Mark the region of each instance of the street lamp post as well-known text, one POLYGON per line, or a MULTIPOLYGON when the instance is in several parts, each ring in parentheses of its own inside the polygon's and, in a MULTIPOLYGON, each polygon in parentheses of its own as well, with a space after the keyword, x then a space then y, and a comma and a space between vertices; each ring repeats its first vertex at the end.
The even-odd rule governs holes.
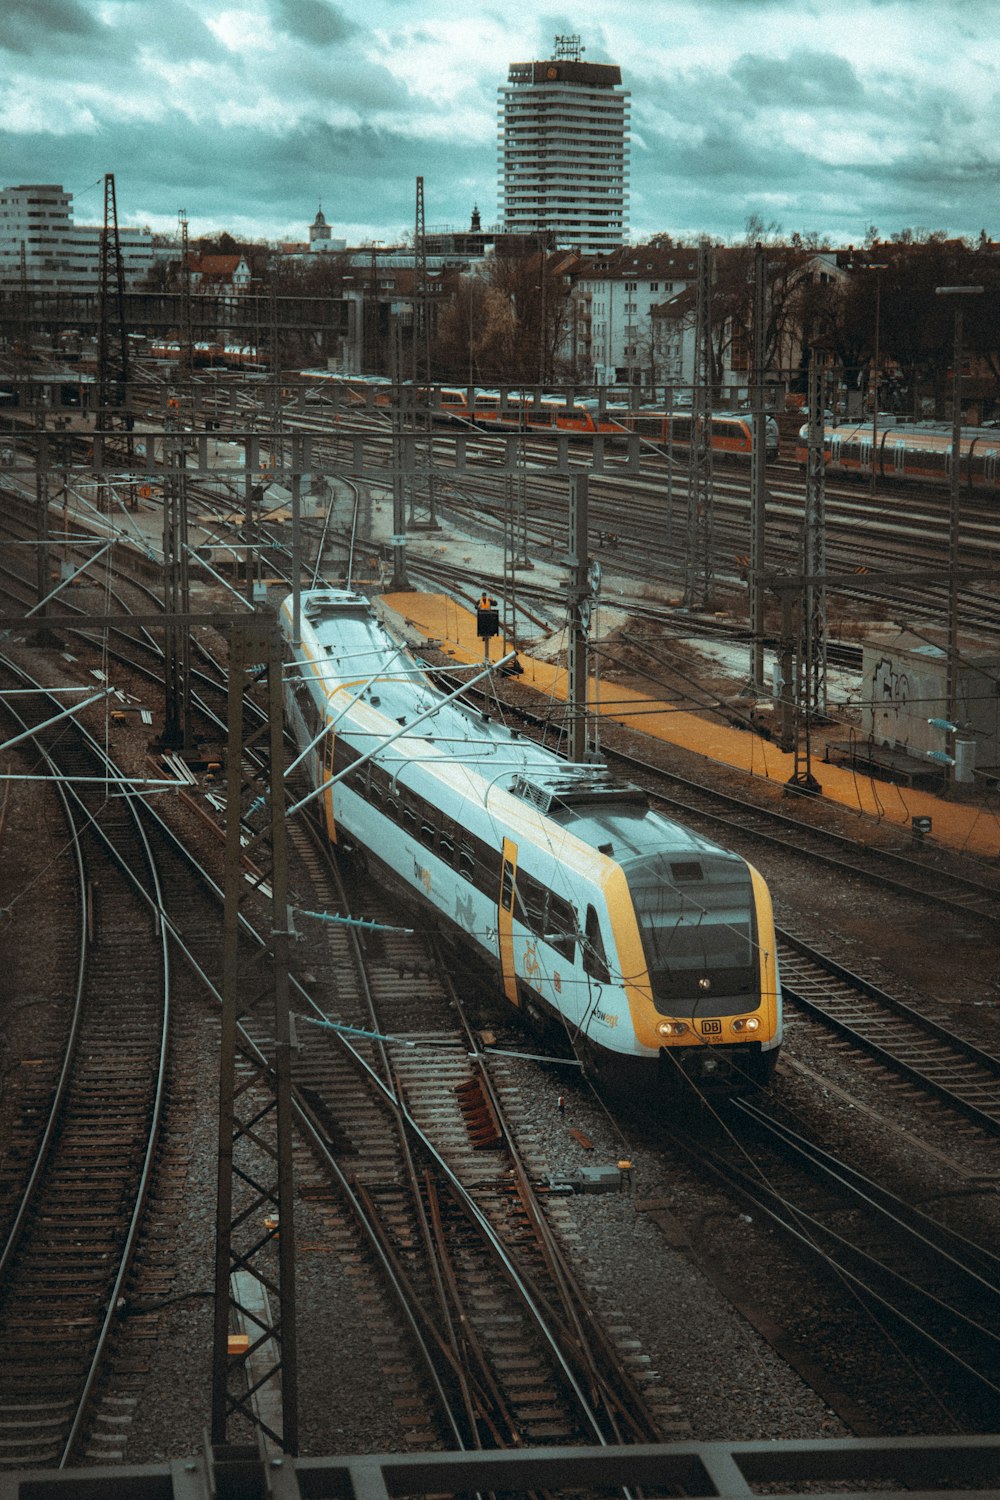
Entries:
MULTIPOLYGON (((948 577, 948 637, 946 691, 948 720, 953 727, 958 723, 958 596, 957 573, 959 558, 959 535, 961 476, 961 391, 963 348, 963 305, 960 299, 955 306, 952 395, 952 430, 950 483, 948 577)), ((935 288, 936 295, 959 297, 983 295, 983 286, 944 286, 935 288)), ((956 777, 954 730, 952 730, 952 764, 949 769, 949 778, 953 783, 956 777)))

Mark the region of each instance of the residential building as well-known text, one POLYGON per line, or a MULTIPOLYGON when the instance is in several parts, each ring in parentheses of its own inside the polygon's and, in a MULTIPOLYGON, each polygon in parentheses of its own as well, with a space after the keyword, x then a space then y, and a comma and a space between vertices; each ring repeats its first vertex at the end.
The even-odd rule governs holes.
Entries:
MULTIPOLYGON (((94 290, 99 278, 102 225, 78 225, 73 221, 72 196, 58 184, 27 184, 0 189, 0 287, 19 287, 22 275, 31 290, 94 290)), ((119 226, 119 240, 126 286, 132 289, 148 275, 155 261, 150 229, 119 226)))
MULTIPOLYGON (((577 305, 575 363, 578 378, 604 385, 624 385, 650 390, 663 386, 667 378, 666 358, 659 345, 656 308, 696 283, 697 257, 696 249, 662 244, 655 240, 643 245, 619 248, 613 253, 585 258, 576 270, 573 297, 577 305)), ((671 378, 679 378, 682 371, 675 354, 670 365, 671 378)))
MULTIPOLYGON (((574 273, 572 344, 567 340, 561 352, 579 379, 628 390, 644 399, 660 399, 665 391, 682 392, 695 382, 696 358, 695 340, 698 249, 653 240, 647 244, 622 248, 611 255, 585 258, 574 273)), ((841 252, 782 251, 771 263, 768 288, 770 341, 767 353, 769 381, 789 384, 802 366, 803 352, 799 315, 802 293, 808 286, 841 282, 847 274, 841 252)), ((747 253, 743 247, 717 247, 714 253, 715 273, 712 312, 716 399, 731 403, 747 399, 751 374, 747 253), (731 311, 738 296, 739 311, 731 311)))
POLYGON ((227 296, 237 296, 249 289, 252 278, 251 268, 243 254, 189 254, 188 265, 192 290, 202 294, 213 294, 227 296))
POLYGON ((550 234, 558 247, 590 254, 610 253, 627 238, 629 92, 622 87, 620 67, 583 61, 579 37, 557 37, 554 56, 547 60, 510 64, 507 85, 499 90, 498 129, 500 216, 504 230, 513 234, 550 234))

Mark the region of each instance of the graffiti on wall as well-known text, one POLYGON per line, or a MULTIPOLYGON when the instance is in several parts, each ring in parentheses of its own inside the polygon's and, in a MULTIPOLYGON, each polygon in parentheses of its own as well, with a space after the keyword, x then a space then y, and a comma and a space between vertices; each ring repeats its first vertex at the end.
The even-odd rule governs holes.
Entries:
POLYGON ((911 697, 910 679, 905 670, 901 670, 898 663, 887 657, 882 657, 875 666, 867 685, 872 706, 872 736, 877 745, 905 748, 908 741, 907 707, 911 697))

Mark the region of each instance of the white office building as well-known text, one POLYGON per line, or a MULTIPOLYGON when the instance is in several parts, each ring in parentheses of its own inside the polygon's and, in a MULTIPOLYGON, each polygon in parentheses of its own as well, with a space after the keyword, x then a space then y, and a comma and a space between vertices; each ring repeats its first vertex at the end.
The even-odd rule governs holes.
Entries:
POLYGON ((622 87, 620 67, 582 61, 579 37, 556 37, 555 55, 549 60, 510 64, 507 85, 499 91, 498 127, 500 220, 506 233, 531 235, 541 232, 552 236, 557 247, 592 255, 610 252, 625 241, 628 226, 629 92, 622 87))
MULTIPOLYGON (((76 225, 72 216, 72 196, 57 184, 30 184, 4 187, 0 192, 0 287, 10 289, 20 286, 23 260, 24 276, 29 290, 97 290, 99 277, 102 225, 76 225)), ((147 275, 155 262, 150 229, 119 227, 119 237, 126 287, 133 288, 147 275)))

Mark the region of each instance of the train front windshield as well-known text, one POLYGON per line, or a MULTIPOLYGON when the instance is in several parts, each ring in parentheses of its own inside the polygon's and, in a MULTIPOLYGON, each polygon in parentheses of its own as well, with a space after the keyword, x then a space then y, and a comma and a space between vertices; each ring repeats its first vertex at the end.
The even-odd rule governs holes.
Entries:
POLYGON ((735 856, 698 854, 683 858, 660 854, 645 857, 628 866, 627 877, 642 940, 654 1001, 658 1009, 670 1015, 722 1016, 757 1008, 759 992, 752 882, 747 866, 735 856))

